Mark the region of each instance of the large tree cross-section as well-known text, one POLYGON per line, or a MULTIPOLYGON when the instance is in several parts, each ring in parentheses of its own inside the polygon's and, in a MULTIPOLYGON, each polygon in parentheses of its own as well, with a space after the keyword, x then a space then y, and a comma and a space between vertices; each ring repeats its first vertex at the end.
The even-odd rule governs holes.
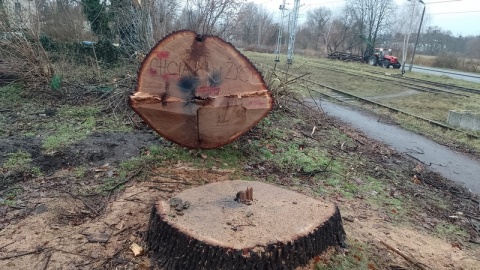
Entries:
POLYGON ((265 84, 262 76, 249 60, 239 52, 230 44, 215 36, 202 36, 190 31, 179 31, 171 34, 160 41, 150 52, 143 61, 138 74, 138 82, 135 94, 130 97, 130 106, 145 120, 147 124, 164 137, 183 146, 191 148, 211 149, 220 147, 233 141, 246 132, 256 124, 272 109, 273 99, 265 84))

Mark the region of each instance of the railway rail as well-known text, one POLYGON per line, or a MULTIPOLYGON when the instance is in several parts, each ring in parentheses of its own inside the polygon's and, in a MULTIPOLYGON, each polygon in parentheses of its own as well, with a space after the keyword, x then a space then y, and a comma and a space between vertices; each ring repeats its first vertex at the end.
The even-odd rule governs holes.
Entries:
MULTIPOLYGON (((467 92, 476 94, 480 94, 480 90, 478 89, 471 88, 459 86, 451 84, 435 82, 428 80, 414 78, 408 77, 404 77, 399 74, 397 75, 399 76, 392 76, 389 78, 394 78, 399 80, 408 81, 412 81, 412 82, 441 87, 445 89, 457 90, 458 91, 467 92)), ((369 70, 368 71, 362 70, 362 72, 365 72, 377 75, 385 76, 385 72, 384 72, 369 70)), ((338 69, 339 72, 350 73, 352 74, 350 75, 359 75, 358 73, 356 74, 355 73, 346 71, 347 70, 338 69)), ((325 65, 319 64, 323 68, 327 69, 331 69, 331 67, 325 65)))
MULTIPOLYGON (((392 83, 392 82, 405 86, 418 91, 423 91, 423 92, 442 93, 468 97, 469 95, 448 90, 445 90, 446 87, 447 89, 455 89, 460 92, 469 92, 469 93, 480 94, 480 90, 465 87, 455 86, 448 84, 433 82, 427 80, 415 79, 415 78, 406 78, 406 77, 390 76, 389 79, 380 78, 380 77, 370 77, 367 79, 377 81, 392 83), (421 86, 414 83, 415 81, 416 83, 429 84, 435 86, 435 87, 421 86), (445 89, 441 89, 436 87, 441 87, 445 89), (407 82, 408 80, 413 81, 413 82, 407 82)), ((343 69, 334 68, 320 64, 319 67, 323 69, 330 70, 330 71, 340 72, 348 75, 357 76, 357 77, 363 77, 363 75, 355 72, 348 71, 343 69)), ((375 75, 386 75, 383 72, 367 71, 367 72, 375 75)))

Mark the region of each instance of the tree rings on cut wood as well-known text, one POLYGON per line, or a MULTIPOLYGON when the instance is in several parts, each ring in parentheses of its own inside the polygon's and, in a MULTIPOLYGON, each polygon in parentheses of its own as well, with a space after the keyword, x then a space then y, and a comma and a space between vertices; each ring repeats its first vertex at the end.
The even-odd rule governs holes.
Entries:
POLYGON ((325 251, 330 247, 345 246, 345 235, 339 210, 335 205, 325 203, 295 192, 261 182, 245 181, 227 181, 209 184, 181 192, 169 201, 158 201, 152 209, 147 236, 147 244, 155 261, 161 269, 292 269, 307 264, 311 259, 325 251), (249 205, 235 200, 238 190, 245 190, 250 187, 255 191, 255 197, 249 205), (188 208, 177 206, 187 203, 188 208))
POLYGON ((262 76, 249 60, 238 51, 230 44, 215 36, 201 36, 191 31, 179 31, 171 34, 160 41, 156 45, 145 58, 138 73, 138 82, 135 94, 130 97, 130 106, 144 119, 147 124, 161 135, 170 140, 181 145, 191 148, 211 149, 220 147, 233 141, 246 132, 262 119, 272 109, 273 99, 265 84, 262 76))

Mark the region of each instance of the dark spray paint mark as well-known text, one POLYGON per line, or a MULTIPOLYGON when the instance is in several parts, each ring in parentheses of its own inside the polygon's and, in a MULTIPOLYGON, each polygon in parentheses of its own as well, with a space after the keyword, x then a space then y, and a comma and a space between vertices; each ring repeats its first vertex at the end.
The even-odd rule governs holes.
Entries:
POLYGON ((180 89, 182 93, 186 94, 186 99, 190 99, 194 97, 195 95, 195 91, 199 83, 199 79, 197 77, 191 76, 185 76, 187 77, 183 77, 179 80, 177 85, 180 89))
POLYGON ((204 41, 206 37, 202 35, 198 34, 197 34, 195 38, 196 41, 199 42, 203 42, 204 41))
POLYGON ((168 95, 167 93, 162 93, 160 97, 161 103, 164 107, 165 106, 167 105, 167 101, 168 95))

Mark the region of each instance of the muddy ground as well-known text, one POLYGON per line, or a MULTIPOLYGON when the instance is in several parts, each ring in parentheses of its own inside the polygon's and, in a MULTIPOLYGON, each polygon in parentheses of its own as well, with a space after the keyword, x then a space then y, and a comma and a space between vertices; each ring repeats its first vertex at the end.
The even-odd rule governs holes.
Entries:
MULTIPOLYGON (((38 176, 4 174, 0 189, 0 195, 4 200, 9 196, 14 197, 14 203, 0 204, 0 269, 156 269, 152 263, 148 251, 135 258, 129 247, 134 243, 144 247, 149 215, 153 202, 160 199, 168 199, 184 189, 212 182, 236 179, 241 175, 260 181, 273 178, 273 183, 339 205, 342 214, 349 245, 355 247, 359 242, 368 246, 369 269, 417 269, 413 265, 381 244, 379 240, 390 244, 416 260, 427 269, 480 269, 480 247, 477 233, 480 227, 478 198, 460 187, 431 172, 421 164, 397 153, 385 146, 368 138, 363 134, 340 122, 330 119, 331 124, 358 143, 350 149, 338 145, 339 151, 356 151, 368 158, 364 169, 381 178, 384 169, 392 169, 401 174, 405 183, 392 183, 389 189, 392 198, 400 194, 411 194, 409 204, 419 204, 423 210, 408 217, 408 222, 395 218, 396 208, 387 204, 382 206, 374 205, 364 196, 345 198, 340 193, 320 196, 315 191, 319 184, 304 176, 300 185, 291 180, 288 174, 266 167, 262 164, 247 163, 244 168, 222 169, 218 166, 200 166, 172 159, 146 173, 141 166, 128 172, 118 181, 105 186, 105 182, 120 174, 119 164, 133 157, 147 155, 150 146, 175 147, 144 127, 140 130, 117 132, 93 133, 86 138, 55 152, 45 153, 41 148, 42 138, 10 135, 0 138, 0 165, 8 159, 8 154, 22 149, 32 155, 32 164, 40 168, 42 174, 38 176), (439 236, 434 227, 441 222, 448 222, 464 229, 469 234, 456 237, 439 236), (430 207, 424 202, 432 202, 431 198, 445 198, 445 208, 430 207), (422 181, 415 184, 415 175, 421 176, 422 181), (81 174, 77 169, 80 165, 84 169, 81 174)), ((309 128, 296 126, 299 136, 311 133, 309 128)), ((239 139, 246 143, 255 137, 252 132, 239 139)), ((355 185, 365 185, 364 179, 353 179, 355 185)), ((317 143, 322 137, 307 138, 309 143, 317 143)), ((348 256, 351 251, 347 249, 339 252, 348 256)), ((376 196, 373 190, 368 196, 376 196)))

